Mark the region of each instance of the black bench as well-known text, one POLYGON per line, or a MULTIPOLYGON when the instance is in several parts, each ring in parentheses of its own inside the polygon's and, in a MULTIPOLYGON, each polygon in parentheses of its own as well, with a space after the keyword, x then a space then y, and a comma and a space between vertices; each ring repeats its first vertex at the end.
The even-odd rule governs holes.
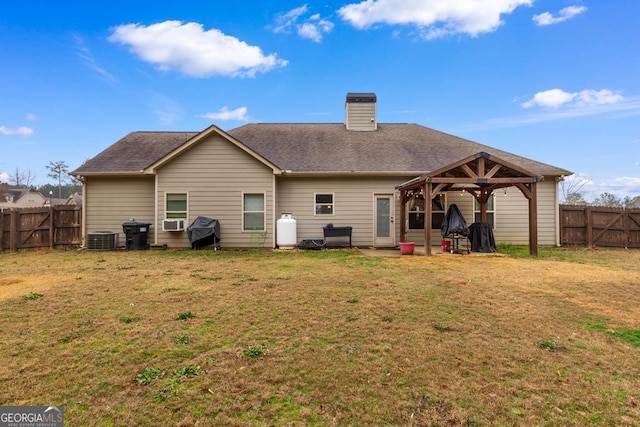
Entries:
POLYGON ((323 227, 323 233, 326 246, 333 246, 335 245, 330 245, 326 238, 344 237, 348 237, 348 245, 350 249, 352 246, 352 226, 339 226, 341 227, 333 226, 325 227, 327 226, 323 227))

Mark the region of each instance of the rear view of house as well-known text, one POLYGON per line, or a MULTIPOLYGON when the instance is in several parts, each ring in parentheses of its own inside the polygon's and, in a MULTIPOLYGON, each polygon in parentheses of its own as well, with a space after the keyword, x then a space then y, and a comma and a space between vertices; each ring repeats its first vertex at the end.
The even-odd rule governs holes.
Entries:
POLYGON ((471 223, 482 217, 492 224, 497 241, 529 244, 529 216, 532 211, 537 219, 536 236, 540 245, 558 244, 558 214, 557 183, 568 171, 415 124, 397 124, 379 123, 377 117, 377 96, 372 93, 349 93, 345 99, 345 123, 262 123, 248 124, 226 132, 213 125, 200 132, 133 132, 111 146, 72 173, 83 181, 84 234, 100 230, 121 231, 122 223, 132 218, 152 224, 149 239, 152 244, 173 247, 190 247, 185 228, 199 215, 219 220, 222 247, 277 247, 277 221, 284 212, 296 218, 297 240, 323 237, 323 227, 329 225, 351 227, 353 246, 395 246, 403 240, 440 242, 438 233, 425 233, 425 227, 437 230, 448 206, 455 203, 471 223), (408 190, 414 195, 422 191, 406 184, 440 171, 449 184, 429 188, 438 190, 428 198, 406 198, 408 190), (500 164, 481 176, 457 164, 462 160, 474 158, 480 154, 489 163, 499 158, 500 164), (512 185, 505 184, 505 170, 517 171, 520 181, 525 174, 535 182, 536 203, 533 212, 526 189, 515 180, 512 185), (486 179, 496 181, 500 175, 501 185, 488 188, 486 179), (454 167, 468 177, 455 176, 454 167))

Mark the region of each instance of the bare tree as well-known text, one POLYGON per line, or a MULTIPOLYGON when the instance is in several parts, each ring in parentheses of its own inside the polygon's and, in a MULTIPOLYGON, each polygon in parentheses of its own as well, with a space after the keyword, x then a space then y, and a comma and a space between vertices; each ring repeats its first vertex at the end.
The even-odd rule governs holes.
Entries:
POLYGON ((58 198, 61 199, 62 197, 62 185, 64 181, 65 183, 69 173, 68 165, 63 161, 61 160, 56 162, 50 161, 48 166, 44 166, 50 171, 47 176, 56 180, 58 184, 58 198))
POLYGON ((583 194, 583 188, 592 181, 581 175, 571 175, 560 181, 561 197, 564 202, 568 204, 587 204, 583 194))
POLYGON ((20 170, 20 168, 16 166, 15 172, 11 175, 9 175, 9 184, 15 187, 20 188, 29 188, 33 183, 36 177, 32 172, 31 169, 24 170, 20 170))

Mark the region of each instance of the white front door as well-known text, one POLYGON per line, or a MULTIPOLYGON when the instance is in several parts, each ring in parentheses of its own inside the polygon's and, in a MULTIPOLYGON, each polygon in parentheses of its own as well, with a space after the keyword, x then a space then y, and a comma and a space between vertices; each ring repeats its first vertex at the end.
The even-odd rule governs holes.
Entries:
POLYGON ((394 199, 392 194, 376 194, 374 197, 374 246, 378 247, 389 246, 395 246, 394 208, 394 199))

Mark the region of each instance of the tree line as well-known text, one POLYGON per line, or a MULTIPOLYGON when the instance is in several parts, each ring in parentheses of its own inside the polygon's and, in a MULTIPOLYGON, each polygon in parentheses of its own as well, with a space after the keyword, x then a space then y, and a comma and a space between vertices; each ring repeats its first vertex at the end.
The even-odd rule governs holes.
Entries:
POLYGON ((585 205, 611 207, 626 208, 640 207, 640 196, 631 197, 627 195, 623 198, 612 193, 604 192, 595 197, 591 202, 588 201, 583 190, 585 186, 589 181, 581 177, 576 177, 570 180, 564 180, 560 182, 561 199, 564 204, 577 205, 585 205))
POLYGON ((79 180, 69 174, 69 166, 62 160, 57 161, 51 161, 45 166, 48 171, 47 177, 55 180, 53 184, 49 183, 35 187, 34 183, 36 176, 30 169, 22 170, 16 167, 15 171, 8 174, 7 182, 0 181, 0 191, 3 192, 10 189, 16 189, 27 188, 38 191, 46 197, 52 198, 65 199, 74 194, 82 192, 82 186, 79 180))

